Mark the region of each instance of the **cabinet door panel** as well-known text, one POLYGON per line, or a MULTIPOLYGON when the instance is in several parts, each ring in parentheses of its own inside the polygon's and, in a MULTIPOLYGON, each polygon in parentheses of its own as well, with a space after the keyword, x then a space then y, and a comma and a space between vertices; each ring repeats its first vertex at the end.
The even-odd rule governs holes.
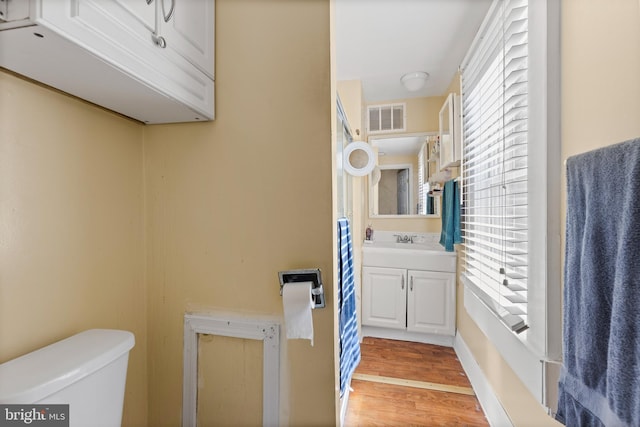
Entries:
POLYGON ((167 47, 174 50, 210 77, 214 78, 214 1, 209 0, 203 1, 185 1, 175 0, 175 10, 168 22, 164 21, 164 16, 169 14, 171 7, 172 0, 158 0, 160 9, 161 33, 167 43, 167 47))
POLYGON ((409 284, 407 318, 407 330, 411 331, 447 335, 454 335, 455 331, 455 273, 449 273, 418 271, 409 271, 409 284))
POLYGON ((154 2, 149 3, 145 0, 115 0, 115 3, 121 7, 145 25, 149 31, 154 32, 156 28, 156 6, 154 2))
POLYGON ((100 1, 90 0, 70 0, 68 9, 48 6, 43 8, 46 17, 52 20, 52 15, 56 13, 67 14, 67 17, 88 29, 100 31, 104 35, 116 39, 118 43, 126 44, 132 36, 143 40, 151 46, 151 34, 155 29, 155 4, 147 5, 145 0, 104 0, 100 1))
POLYGON ((362 323, 363 325, 402 329, 406 329, 406 270, 402 269, 367 267, 363 267, 363 274, 362 303, 362 323))

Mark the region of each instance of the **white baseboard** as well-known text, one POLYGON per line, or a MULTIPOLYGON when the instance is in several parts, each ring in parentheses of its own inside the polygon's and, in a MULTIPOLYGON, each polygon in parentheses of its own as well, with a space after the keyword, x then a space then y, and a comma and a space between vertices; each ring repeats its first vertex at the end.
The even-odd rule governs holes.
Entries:
POLYGON ((442 346, 453 347, 454 340, 453 336, 430 334, 411 332, 396 329, 368 326, 362 326, 362 337, 368 336, 380 338, 391 339, 415 342, 438 345, 442 346))
POLYGON ((340 425, 343 426, 345 425, 345 421, 348 408, 350 392, 351 387, 349 383, 343 395, 340 399, 340 425))
POLYGON ((491 427, 513 427, 513 424, 495 394, 492 388, 480 367, 474 358, 470 350, 460 335, 456 334, 453 347, 461 363, 463 368, 469 379, 480 404, 491 427))

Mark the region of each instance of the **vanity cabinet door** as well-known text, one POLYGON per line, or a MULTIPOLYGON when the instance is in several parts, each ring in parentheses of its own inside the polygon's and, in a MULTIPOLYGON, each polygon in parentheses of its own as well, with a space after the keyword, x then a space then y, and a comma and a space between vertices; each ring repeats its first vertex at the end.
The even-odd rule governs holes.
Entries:
POLYGON ((434 272, 409 270, 408 275, 407 320, 407 331, 445 335, 455 335, 455 273, 434 272))
POLYGON ((362 298, 362 325, 399 329, 406 330, 407 284, 407 270, 403 269, 370 267, 363 267, 362 298))

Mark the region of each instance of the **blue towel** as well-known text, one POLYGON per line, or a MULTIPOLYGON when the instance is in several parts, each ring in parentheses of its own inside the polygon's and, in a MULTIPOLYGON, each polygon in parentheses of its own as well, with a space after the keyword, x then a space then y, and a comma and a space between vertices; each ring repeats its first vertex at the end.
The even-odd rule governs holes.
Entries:
POLYGON ((454 251, 454 244, 462 243, 461 235, 460 214, 460 201, 459 186, 457 181, 452 180, 445 182, 443 193, 442 213, 441 214, 442 224, 441 235, 439 243, 445 247, 445 251, 451 252, 454 251))
POLYGON ((342 396, 350 383, 352 375, 360 361, 361 356, 357 326, 355 289, 353 261, 352 239, 348 219, 341 217, 338 221, 338 261, 339 271, 338 298, 339 320, 340 350, 340 396, 342 396))
POLYGON ((571 157, 567 161, 567 198, 563 328, 563 365, 559 386, 559 397, 557 419, 569 426, 640 426, 640 138, 571 157))

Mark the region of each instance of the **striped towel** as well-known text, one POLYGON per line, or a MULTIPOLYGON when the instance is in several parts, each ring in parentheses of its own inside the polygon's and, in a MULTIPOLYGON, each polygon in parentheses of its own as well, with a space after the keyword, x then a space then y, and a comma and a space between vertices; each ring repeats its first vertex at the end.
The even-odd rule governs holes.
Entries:
POLYGON ((360 361, 360 350, 357 326, 355 290, 353 259, 352 239, 348 219, 341 217, 338 221, 338 244, 339 268, 338 299, 340 346, 340 396, 342 396, 349 385, 352 375, 360 361))

